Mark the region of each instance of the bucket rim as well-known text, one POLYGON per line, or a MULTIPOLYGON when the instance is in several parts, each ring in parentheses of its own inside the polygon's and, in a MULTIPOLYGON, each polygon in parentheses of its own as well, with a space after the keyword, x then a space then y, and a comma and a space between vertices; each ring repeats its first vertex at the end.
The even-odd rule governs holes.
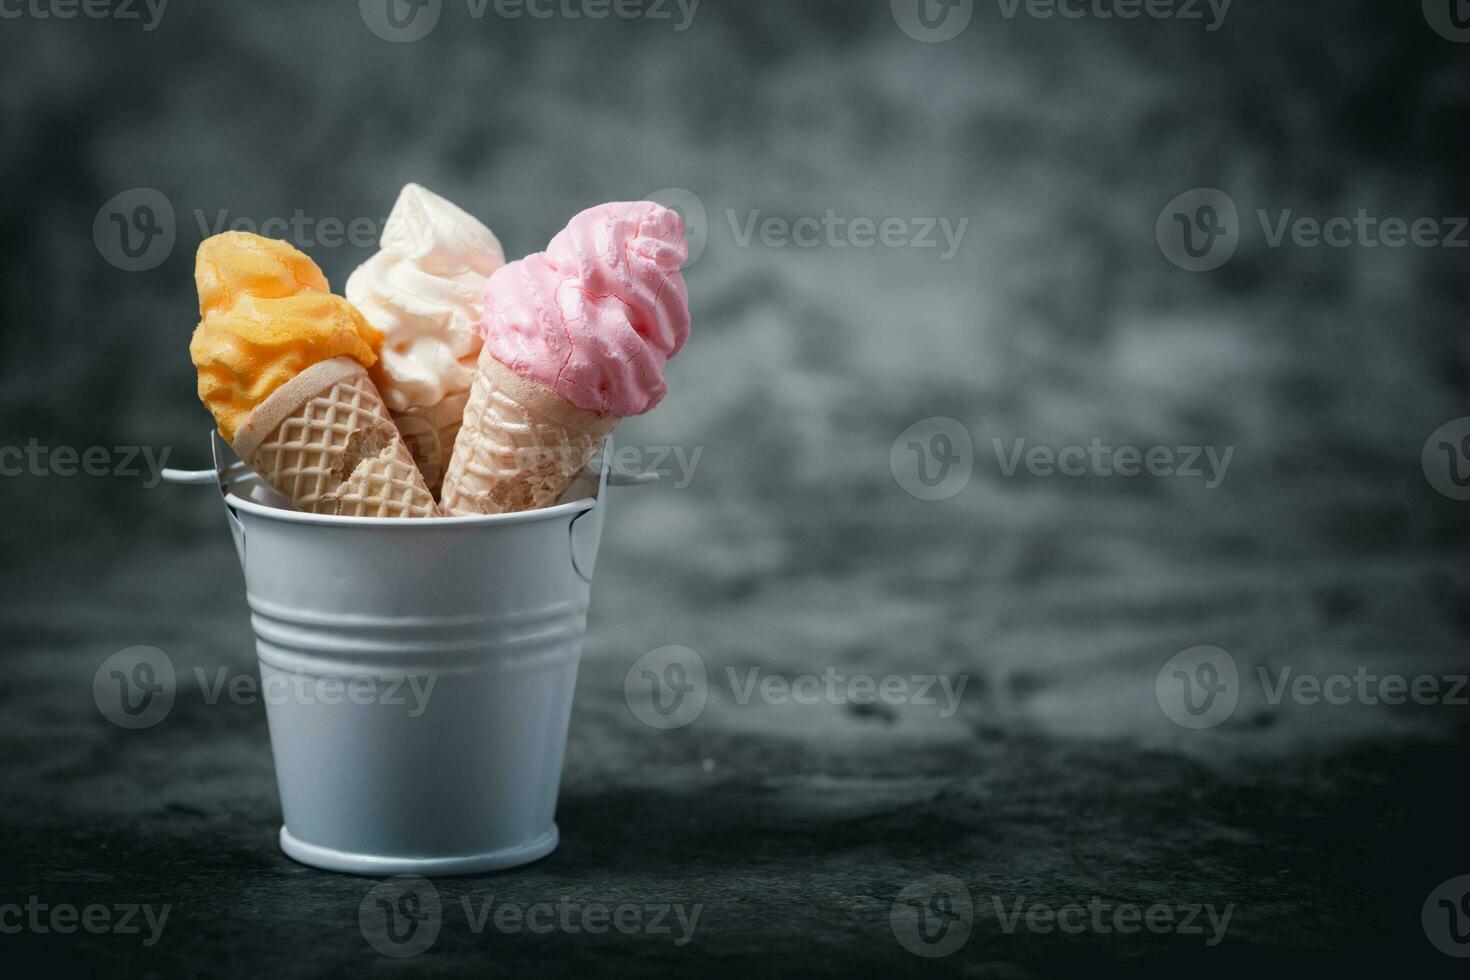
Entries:
POLYGON ((258 475, 253 473, 234 483, 225 497, 225 504, 233 510, 244 512, 260 518, 291 523, 343 527, 413 529, 448 527, 470 527, 521 524, 574 516, 595 509, 599 497, 593 496, 534 510, 502 514, 462 516, 439 516, 430 518, 370 517, 319 514, 276 507, 242 497, 235 489, 246 484, 263 484, 258 475))

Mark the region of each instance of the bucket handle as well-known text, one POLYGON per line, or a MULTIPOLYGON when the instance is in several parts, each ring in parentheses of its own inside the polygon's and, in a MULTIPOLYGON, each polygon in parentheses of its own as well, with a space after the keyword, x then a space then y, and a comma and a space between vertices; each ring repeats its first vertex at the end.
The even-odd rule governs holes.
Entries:
MULTIPOLYGON (((590 464, 579 479, 596 481, 596 489, 590 494, 598 503, 575 517, 570 526, 570 546, 573 565, 579 576, 590 584, 600 542, 607 497, 605 490, 609 487, 637 487, 659 482, 661 476, 656 472, 625 472, 616 470, 611 464, 612 442, 611 437, 604 443, 601 459, 596 465, 590 464)), ((253 471, 242 461, 226 462, 233 454, 215 430, 210 431, 211 452, 215 465, 213 469, 191 471, 167 468, 160 473, 163 481, 174 485, 216 486, 229 519, 238 555, 243 568, 245 560, 245 528, 234 508, 229 504, 228 497, 232 484, 253 471)))
MULTIPOLYGON (((574 571, 587 583, 591 584, 601 538, 607 501, 606 489, 611 486, 626 487, 647 485, 660 481, 658 472, 618 473, 610 464, 613 443, 610 438, 604 443, 601 460, 594 470, 591 464, 580 479, 596 478, 595 506, 575 516, 571 522, 569 546, 574 571)), ((219 492, 228 517, 239 560, 244 568, 246 551, 245 528, 234 508, 228 502, 231 484, 252 471, 243 461, 225 462, 232 453, 215 430, 211 430, 210 440, 215 469, 191 471, 166 468, 161 473, 163 481, 177 485, 214 485, 219 492)))
POLYGON ((234 464, 226 464, 225 459, 232 454, 217 430, 212 429, 210 435, 212 456, 215 464, 214 477, 226 511, 241 567, 245 569, 246 547, 245 528, 236 511, 229 503, 228 496, 231 482, 249 471, 249 467, 242 461, 237 460, 234 464))
POLYGON ((245 533, 243 524, 227 498, 232 483, 252 471, 243 461, 225 462, 230 451, 215 429, 210 431, 211 454, 215 464, 214 469, 191 471, 168 468, 163 469, 161 477, 164 482, 179 485, 214 486, 218 489, 229 520, 238 556, 243 569, 245 560, 245 533))
MULTIPOLYGON (((222 492, 227 492, 232 483, 252 471, 244 462, 236 462, 210 470, 183 470, 165 467, 161 472, 161 478, 164 482, 176 485, 218 485, 222 492)), ((609 472, 604 482, 607 487, 632 487, 652 484, 661 480, 658 472, 609 472)))
MULTIPOLYGON (((591 585, 602 534, 608 500, 607 487, 614 484, 615 474, 611 473, 612 441, 610 436, 604 443, 596 474, 597 486, 594 494, 595 506, 573 517, 570 527, 570 551, 573 568, 587 585, 591 585)), ((631 486, 654 482, 659 478, 657 473, 634 474, 638 479, 621 484, 631 486)), ((578 479, 587 479, 592 476, 590 465, 578 479)))

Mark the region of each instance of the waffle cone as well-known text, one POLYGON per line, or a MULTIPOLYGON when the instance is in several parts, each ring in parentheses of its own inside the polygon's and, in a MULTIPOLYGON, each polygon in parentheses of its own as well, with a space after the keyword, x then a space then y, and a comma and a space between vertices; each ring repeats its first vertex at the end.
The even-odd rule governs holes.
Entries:
POLYGON ((299 509, 313 513, 374 517, 431 517, 437 514, 434 501, 366 369, 352 358, 340 357, 315 364, 281 387, 252 411, 233 439, 234 452, 299 509))
POLYGON ((438 498, 461 425, 470 393, 466 391, 449 395, 436 404, 428 407, 414 407, 402 412, 392 412, 392 419, 409 450, 431 494, 438 498))
POLYGON ((509 513, 553 506, 621 420, 614 416, 601 416, 579 408, 541 384, 524 379, 499 362, 484 349, 443 485, 442 504, 445 514, 460 515, 509 513))

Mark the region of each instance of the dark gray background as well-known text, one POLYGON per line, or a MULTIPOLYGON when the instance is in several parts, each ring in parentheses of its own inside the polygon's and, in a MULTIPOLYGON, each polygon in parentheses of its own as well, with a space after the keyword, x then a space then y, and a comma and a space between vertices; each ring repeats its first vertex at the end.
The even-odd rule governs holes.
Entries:
MULTIPOLYGON (((391 44, 369 30, 354 3, 171 3, 153 31, 134 21, 0 19, 0 174, 6 226, 0 240, 0 446, 169 446, 172 465, 204 465, 209 418, 197 402, 186 345, 197 316, 191 271, 202 219, 382 219, 404 181, 420 181, 486 220, 514 257, 536 250, 581 207, 683 187, 703 202, 708 248, 688 272, 695 327, 661 408, 619 430, 623 443, 703 450, 692 484, 620 494, 604 543, 564 780, 561 852, 519 873, 440 883, 447 900, 704 903, 700 933, 681 950, 653 937, 475 937, 455 918, 418 968, 636 972, 925 970, 991 976, 1062 975, 1112 957, 1158 973, 1406 962, 1447 972, 1419 922, 1425 896, 1470 866, 1460 812, 1465 707, 1269 704, 1249 679, 1228 723, 1197 733, 1168 722, 1153 693, 1158 670, 1179 650, 1212 643, 1253 669, 1453 675, 1467 668, 1469 504, 1436 493, 1420 462, 1431 432, 1470 411, 1465 249, 1268 246, 1255 212, 1440 218, 1468 214, 1470 47, 1437 34, 1418 2, 1236 0, 1219 31, 1196 21, 1007 18, 988 0, 955 40, 925 44, 902 31, 887 0, 703 0, 685 32, 668 20, 475 19, 455 0, 421 41, 391 44), (718 685, 698 722, 669 734, 645 728, 624 704, 624 672, 644 652, 673 643, 697 650, 711 669, 968 675, 961 710, 742 707, 718 685), (1086 900, 1237 904, 1226 942, 1208 949, 1198 937, 1005 934, 991 902, 1086 900), (1095 436, 1112 445, 1235 447, 1226 479, 1004 476, 990 441, 1087 445, 1095 436), (823 216, 969 219, 961 249, 741 247, 730 218, 823 216), (962 951, 933 962, 910 955, 890 931, 889 910, 901 889, 936 872, 961 879, 975 898, 974 933, 962 951), (1212 273, 1179 270, 1155 243, 1155 224, 1171 198, 1199 186, 1224 189, 1240 209, 1238 252, 1212 273), (974 437, 974 477, 950 500, 916 500, 890 472, 890 450, 905 428, 931 416, 956 418, 974 437), (175 245, 153 268, 124 272, 92 235, 99 208, 138 187, 158 190, 174 209, 175 245)), ((0 899, 172 903, 176 910, 158 947, 120 936, 0 936, 53 961, 285 975, 389 969, 357 932, 357 906, 370 882, 297 868, 273 849, 278 811, 262 708, 181 699, 163 725, 135 734, 112 727, 91 702, 91 675, 111 652, 140 643, 163 648, 179 668, 254 670, 242 584, 216 498, 135 478, 25 475, 0 479, 5 680, 0 685, 0 899)), ((371 247, 301 242, 338 289, 371 247)))

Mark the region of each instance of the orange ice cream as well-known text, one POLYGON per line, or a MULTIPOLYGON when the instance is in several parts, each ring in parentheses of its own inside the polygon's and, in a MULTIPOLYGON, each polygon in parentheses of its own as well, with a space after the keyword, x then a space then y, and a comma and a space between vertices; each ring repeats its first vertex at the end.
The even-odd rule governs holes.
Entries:
POLYGON ((230 443, 250 412, 288 381, 316 363, 345 355, 370 368, 378 359, 381 336, 346 299, 331 294, 325 276, 312 260, 286 242, 241 232, 228 232, 206 239, 198 249, 195 273, 202 317, 190 343, 190 355, 199 373, 198 392, 201 400, 212 413, 225 440, 230 443))

